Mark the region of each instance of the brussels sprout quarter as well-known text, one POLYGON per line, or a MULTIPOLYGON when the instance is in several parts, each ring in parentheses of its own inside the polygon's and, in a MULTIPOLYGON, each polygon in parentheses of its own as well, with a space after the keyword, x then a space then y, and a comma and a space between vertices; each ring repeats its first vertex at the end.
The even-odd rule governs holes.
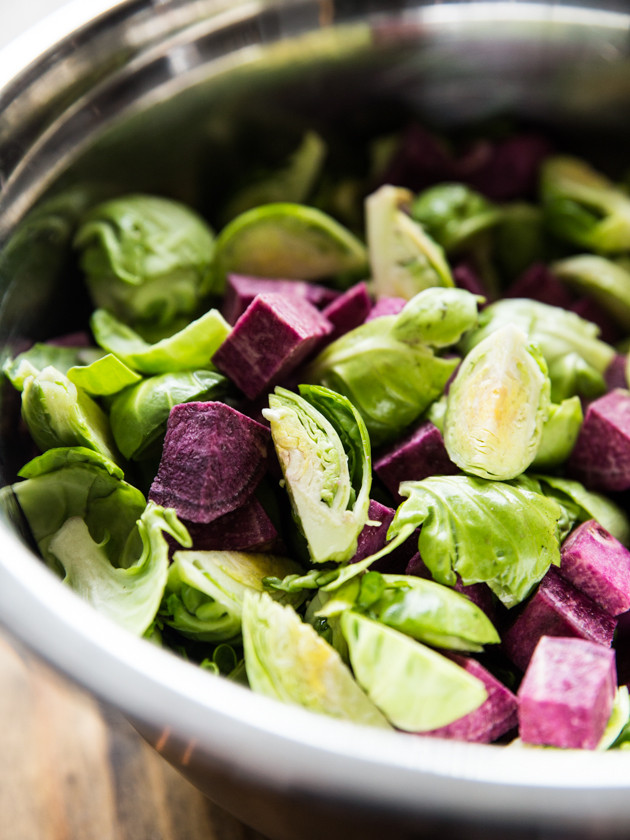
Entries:
POLYGON ((304 300, 291 299, 274 293, 258 295, 236 323, 231 333, 214 355, 212 360, 216 367, 232 380, 248 398, 255 399, 265 390, 295 369, 333 329, 330 322, 313 306, 304 300))
POLYGON ((181 518, 195 522, 210 522, 242 505, 252 494, 266 470, 270 435, 267 428, 221 402, 193 402, 175 405, 170 412, 161 461, 149 495, 151 500, 165 507, 173 507, 181 518))
POLYGON ((556 568, 552 566, 534 594, 514 622, 503 634, 503 649, 513 662, 522 670, 526 669, 535 648, 542 636, 582 638, 606 647, 612 644, 616 620, 585 594, 574 588, 568 581, 564 580, 556 568))
POLYGON ((630 488, 630 395, 626 390, 617 389, 594 401, 588 406, 577 442, 568 461, 568 468, 573 476, 583 482, 588 488, 606 491, 620 491, 630 488))
POLYGON ((616 687, 616 672, 614 651, 582 639, 543 637, 538 645, 518 692, 519 708, 520 738, 526 743, 567 748, 595 749, 600 741, 612 710, 616 687))

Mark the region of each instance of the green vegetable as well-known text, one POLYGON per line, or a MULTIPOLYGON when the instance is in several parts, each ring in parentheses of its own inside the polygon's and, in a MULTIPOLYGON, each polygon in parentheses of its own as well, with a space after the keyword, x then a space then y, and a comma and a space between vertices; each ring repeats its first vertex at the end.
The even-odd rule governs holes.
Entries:
POLYGON ((71 367, 68 371, 68 377, 76 386, 92 396, 110 396, 140 381, 142 377, 112 354, 106 354, 89 364, 71 367))
POLYGON ((169 546, 164 536, 164 531, 183 545, 190 544, 189 534, 172 509, 164 509, 149 502, 125 546, 120 567, 112 565, 105 547, 93 538, 86 522, 79 515, 69 518, 50 540, 48 549, 65 572, 64 582, 102 613, 137 635, 142 635, 150 628, 162 598, 167 577, 169 560, 169 546))
POLYGON ((306 539, 311 560, 315 563, 348 561, 356 552, 357 539, 367 520, 371 479, 369 438, 363 420, 350 401, 326 388, 315 386, 300 386, 300 396, 278 386, 269 398, 269 408, 262 412, 271 425, 271 433, 291 501, 294 516, 306 539))
POLYGON ((543 426, 541 439, 531 466, 535 469, 548 469, 560 466, 569 456, 576 442, 583 420, 582 405, 578 395, 564 400, 558 404, 552 403, 549 410, 549 414, 543 426))
MULTIPOLYGON (((580 254, 553 263, 551 267, 554 274, 572 288, 594 300, 625 330, 630 330, 630 270, 610 259, 594 254, 580 254)), ((629 229, 629 249, 630 247, 630 215, 628 219, 629 229)), ((628 203, 630 211, 630 198, 628 203)))
POLYGON ((115 396, 110 405, 110 424, 117 446, 126 458, 137 459, 143 458, 155 443, 163 437, 171 408, 176 404, 196 400, 213 399, 226 391, 228 383, 225 377, 213 371, 199 370, 160 374, 146 379, 125 389, 115 396))
POLYGON ((245 212, 233 220, 222 230, 217 239, 215 268, 217 289, 223 290, 227 273, 236 273, 263 277, 314 280, 330 278, 345 286, 347 281, 367 275, 367 258, 364 245, 350 232, 330 216, 315 208, 295 203, 284 202, 263 205, 245 212))
POLYGON ((464 585, 485 582, 506 607, 510 608, 524 600, 552 564, 560 565, 560 541, 559 524, 563 516, 562 508, 553 500, 518 482, 501 482, 463 475, 434 476, 418 482, 408 481, 401 483, 399 491, 405 499, 398 508, 388 531, 390 549, 403 542, 421 525, 417 549, 436 581, 453 587, 459 575, 464 585))
POLYGON ((361 413, 374 446, 394 440, 439 397, 459 361, 455 358, 441 358, 432 350, 458 338, 476 324, 476 297, 462 290, 442 289, 427 289, 408 302, 399 315, 376 318, 346 333, 323 350, 305 371, 308 378, 347 396, 361 413))
POLYGON ((474 238, 496 226, 501 221, 502 211, 482 195, 466 185, 459 183, 441 183, 426 189, 414 199, 410 209, 411 217, 423 227, 425 231, 449 253, 466 248, 474 238))
POLYGON ((541 170, 541 193, 546 225, 558 237, 597 253, 611 254, 630 250, 630 197, 603 175, 595 170, 583 160, 568 156, 551 156, 543 162, 541 170))
POLYGON ((577 352, 569 352, 562 356, 555 358, 547 368, 552 385, 551 396, 553 402, 560 403, 573 397, 591 400, 604 394, 607 389, 606 381, 603 373, 592 366, 577 352))
POLYGON ((433 286, 454 287, 452 275, 442 247, 429 236, 422 226, 412 219, 408 212, 413 199, 412 193, 402 188, 385 185, 366 198, 366 223, 369 258, 375 295, 399 296, 409 300, 419 292, 433 286))
POLYGON ((18 391, 22 391, 24 386, 24 380, 28 377, 36 375, 45 368, 51 366, 64 375, 75 365, 87 365, 95 361, 103 355, 103 351, 98 348, 70 347, 43 343, 35 343, 32 347, 13 358, 8 358, 3 365, 3 372, 12 384, 18 391))
POLYGON ((131 532, 147 505, 141 491, 123 480, 123 472, 116 464, 95 452, 81 447, 51 449, 26 464, 18 474, 26 480, 13 483, 12 489, 29 525, 33 537, 45 561, 53 568, 59 570, 55 556, 49 550, 49 543, 69 518, 78 517, 84 520, 94 542, 101 545, 110 563, 115 566, 120 565, 124 548, 131 532))
POLYGON ((464 471, 481 477, 502 480, 514 478, 527 469, 536 456, 550 405, 550 384, 544 360, 537 348, 531 345, 526 334, 519 328, 506 325, 489 334, 466 355, 449 390, 444 419, 444 443, 451 460, 464 471))
POLYGON ((493 231, 493 246, 494 258, 503 277, 509 280, 515 279, 523 272, 536 263, 544 263, 548 261, 549 248, 544 223, 542 210, 538 205, 517 202, 502 206, 501 218, 493 231))
MULTIPOLYGON (((298 567, 294 561, 284 557, 266 554, 229 551, 175 551, 169 571, 164 603, 160 612, 162 619, 184 636, 206 642, 240 641, 243 602, 247 592, 264 592, 263 580, 272 575, 284 576, 295 572, 298 567)), ((275 600, 297 607, 303 599, 301 595, 274 592, 275 600)))
POLYGON ((52 367, 46 367, 41 372, 25 378, 23 383, 21 413, 31 435, 40 450, 70 446, 83 446, 94 450, 114 461, 120 458, 112 435, 107 416, 96 402, 61 373, 52 367))
POLYGON ((168 327, 196 315, 204 298, 213 290, 211 266, 214 249, 214 238, 211 229, 191 208, 159 196, 132 194, 101 203, 89 211, 82 220, 74 240, 75 247, 80 253, 80 263, 85 273, 87 286, 95 306, 107 309, 127 323, 141 329, 143 325, 168 327))
POLYGON ((424 732, 447 725, 478 708, 487 698, 487 692, 482 682, 442 655, 401 633, 355 612, 346 610, 341 617, 341 626, 348 646, 351 665, 357 681, 374 703, 394 726, 405 731, 424 732))
POLYGON ((92 314, 90 323, 97 343, 109 352, 115 355, 131 369, 144 374, 159 374, 201 368, 212 369, 211 358, 230 332, 230 327, 220 313, 215 309, 211 309, 176 333, 153 344, 147 342, 136 332, 104 309, 97 309, 92 314))
POLYGON ((252 690, 286 703, 298 704, 312 711, 370 726, 390 728, 386 719, 361 689, 335 649, 316 633, 312 626, 302 621, 291 607, 278 604, 267 594, 258 595, 246 594, 243 605, 242 627, 247 675, 252 690))

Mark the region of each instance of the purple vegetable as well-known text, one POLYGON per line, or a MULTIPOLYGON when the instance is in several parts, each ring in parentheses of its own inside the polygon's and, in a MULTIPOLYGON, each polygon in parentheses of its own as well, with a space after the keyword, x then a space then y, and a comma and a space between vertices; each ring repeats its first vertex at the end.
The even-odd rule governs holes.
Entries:
POLYGON ((606 491, 620 491, 630 488, 630 393, 622 389, 615 389, 590 403, 586 411, 583 423, 575 446, 567 462, 567 470, 574 477, 581 481, 590 489, 606 491))
POLYGON ((429 421, 424 421, 403 438, 383 451, 374 462, 374 471, 394 497, 397 502, 403 501, 397 490, 401 482, 407 480, 418 481, 433 475, 455 474, 460 471, 450 459, 445 448, 442 435, 438 428, 429 421))
POLYGON ((322 313, 333 326, 333 330, 326 341, 331 341, 362 324, 366 319, 372 308, 372 303, 365 282, 359 282, 337 297, 323 309, 322 313))
POLYGON ((311 353, 332 330, 331 324, 314 306, 306 301, 277 294, 259 294, 238 320, 229 335, 214 355, 212 360, 216 367, 235 383, 249 399, 254 399, 293 371, 311 353))
POLYGON ((575 301, 574 305, 567 307, 584 319, 590 321, 598 326, 600 330, 599 338, 604 341, 610 344, 614 344, 623 337, 623 332, 613 317, 591 298, 583 297, 575 301))
POLYGON ((571 308, 575 301, 575 296, 559 278, 543 263, 536 263, 519 275, 505 293, 505 297, 512 298, 529 298, 553 306, 565 308, 571 308))
POLYGON ((611 713, 616 689, 616 671, 614 651, 582 639, 545 637, 540 640, 518 691, 520 738, 526 743, 576 749, 595 749, 600 741, 611 713))
MULTIPOLYGON (((350 562, 357 562, 379 551, 387 543, 387 530, 393 519, 395 510, 371 499, 368 511, 368 522, 359 534, 356 553, 350 562)), ((417 532, 400 546, 389 554, 374 562, 370 568, 375 571, 403 574, 410 559, 417 547, 417 532)))
POLYGON ((449 658, 484 683, 488 696, 479 708, 448 725, 423 734, 431 736, 477 743, 491 743, 517 727, 518 723, 518 703, 515 695, 475 659, 450 653, 449 658))
POLYGON ((404 298, 392 296, 384 296, 377 299, 365 320, 369 321, 375 318, 388 315, 398 315, 408 301, 404 298))
POLYGON ((524 671, 540 639, 544 636, 556 636, 582 638, 609 648, 612 643, 616 622, 615 618, 603 609, 585 594, 578 590, 562 577, 556 567, 552 566, 518 616, 503 634, 502 645, 505 652, 515 665, 524 671))
POLYGON ((630 609, 630 551, 595 520, 589 520, 576 528, 562 544, 560 574, 575 587, 586 594, 611 615, 616 616, 630 609))
POLYGON ((161 461, 148 497, 157 504, 174 508, 182 519, 200 523, 211 522, 243 505, 250 497, 266 471, 270 434, 269 429, 221 402, 191 402, 174 406, 170 412, 161 461))
POLYGON ((307 301, 316 307, 321 308, 329 304, 338 296, 338 292, 321 285, 298 280, 265 278, 234 274, 229 274, 227 278, 226 290, 222 305, 222 313, 229 324, 234 324, 258 294, 267 293, 278 293, 285 296, 294 297, 307 301))
POLYGON ((626 373, 626 369, 628 361, 627 355, 617 353, 605 371, 604 376, 608 390, 614 390, 615 388, 628 389, 628 383, 626 373))
POLYGON ((263 507, 256 497, 252 496, 240 507, 208 523, 184 522, 193 541, 192 550, 268 551, 273 549, 279 538, 278 532, 266 513, 263 507))
POLYGON ((456 286, 476 295, 482 296, 488 300, 489 294, 479 274, 471 264, 467 262, 461 262, 453 268, 453 278, 456 286))
POLYGON ((506 201, 534 196, 538 186, 539 169, 543 160, 550 152, 549 142, 538 134, 522 134, 513 136, 494 142, 483 140, 479 141, 464 155, 457 160, 454 170, 454 180, 462 180, 492 200, 497 201, 506 201))
POLYGON ((418 125, 412 124, 401 135, 399 146, 379 180, 380 184, 387 184, 406 187, 412 191, 417 192, 442 180, 450 180, 452 169, 452 161, 449 150, 435 135, 418 125))

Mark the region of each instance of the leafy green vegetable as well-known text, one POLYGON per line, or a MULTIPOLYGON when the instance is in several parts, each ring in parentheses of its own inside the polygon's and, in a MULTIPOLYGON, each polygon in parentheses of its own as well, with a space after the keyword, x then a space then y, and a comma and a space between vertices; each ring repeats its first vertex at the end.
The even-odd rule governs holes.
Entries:
POLYGON ((82 220, 74 239, 75 248, 80 252, 80 263, 85 273, 86 283, 95 306, 107 309, 127 323, 140 329, 142 324, 168 326, 177 323, 183 317, 194 317, 205 297, 213 290, 211 265, 214 251, 214 236, 206 222, 190 208, 178 202, 152 195, 131 194, 104 202, 91 209, 82 220))
POLYGON ((493 255, 502 276, 509 280, 515 279, 523 272, 536 263, 547 263, 549 249, 541 207, 537 205, 520 202, 503 205, 500 221, 493 231, 493 255))
POLYGON ((120 457, 113 438, 107 416, 94 400, 53 367, 49 366, 36 374, 25 378, 23 383, 21 413, 34 441, 41 450, 69 446, 82 446, 92 449, 115 461, 120 457))
POLYGON ((606 177, 592 168, 586 161, 574 157, 557 155, 547 158, 541 166, 541 196, 546 224, 553 233, 562 238, 597 253, 613 253, 630 250, 630 198, 623 190, 618 188, 606 177))
POLYGON ((150 628, 160 604, 167 578, 169 546, 164 536, 165 532, 182 544, 190 544, 190 537, 172 509, 164 509, 149 502, 125 545, 120 566, 113 566, 103 543, 94 540, 84 519, 78 516, 70 517, 53 536, 47 548, 65 572, 64 582, 102 613, 137 635, 142 635, 150 628))
POLYGON ((346 286, 348 280, 367 275, 367 257, 364 245, 349 231, 330 216, 315 208, 290 202, 282 202, 263 205, 247 211, 232 220, 220 233, 217 239, 215 267, 217 289, 223 291, 226 276, 229 272, 264 277, 289 278, 303 280, 332 279, 346 286))
POLYGON ((408 214, 414 197, 411 192, 402 188, 385 185, 366 198, 366 218, 368 251, 375 295, 399 296, 409 300, 419 292, 433 286, 454 287, 454 281, 442 247, 430 237, 420 224, 408 214))
POLYGON ((68 371, 68 377, 76 386, 92 396, 110 396, 140 381, 142 377, 126 365, 113 354, 107 354, 87 365, 73 366, 68 371))
POLYGON ((578 395, 564 400, 558 404, 552 403, 549 410, 549 414, 543 426, 541 439, 531 468, 538 469, 548 469, 560 466, 569 456, 576 442, 583 420, 582 405, 578 395))
POLYGON ((405 731, 424 732, 447 725, 478 708, 487 699, 487 692, 482 682, 442 655, 392 628, 352 611, 345 611, 340 618, 341 626, 348 645, 350 660, 357 681, 374 703, 394 726, 405 731))
POLYGON ((464 471, 481 477, 502 480, 514 478, 527 469, 536 455, 550 408, 550 385, 545 362, 537 348, 530 343, 526 334, 517 327, 506 325, 491 332, 466 355, 449 389, 444 420, 444 443, 451 460, 464 471))
POLYGON ((374 446, 395 439, 439 397, 459 361, 455 358, 443 358, 435 354, 433 349, 458 338, 477 323, 476 297, 462 290, 442 289, 427 289, 409 301, 398 315, 376 318, 346 333, 326 347, 314 360, 306 371, 307 378, 347 396, 362 415, 374 446))
POLYGON ((499 223, 502 217, 502 211, 482 195, 466 185, 459 183, 441 183, 426 189, 413 200, 410 211, 411 217, 422 225, 426 232, 449 253, 467 247, 472 239, 489 230, 499 223))
POLYGON ((67 374, 72 367, 78 365, 87 365, 102 357, 103 352, 100 348, 72 347, 43 343, 35 343, 32 347, 13 358, 7 359, 3 366, 3 372, 12 384, 18 391, 22 391, 25 378, 35 376, 45 368, 51 366, 63 374, 67 374))
POLYGON ((315 563, 347 561, 355 554, 358 536, 367 521, 371 480, 369 437, 362 418, 348 399, 325 388, 316 386, 300 386, 300 396, 278 386, 269 398, 269 408, 262 412, 270 423, 272 437, 283 473, 295 518, 306 539, 311 560, 315 563))
MULTIPOLYGON (((160 614, 165 623, 171 626, 184 636, 206 642, 237 641, 241 636, 241 622, 244 597, 247 592, 263 592, 263 580, 270 575, 286 576, 298 569, 297 564, 288 558, 266 554, 229 551, 175 551, 169 572, 164 601, 160 614)), ((301 594, 297 595, 275 592, 275 599, 298 607, 303 598, 301 594)))
MULTIPOLYGON (((594 300, 625 330, 630 330, 630 271, 623 265, 595 254, 580 254, 554 262, 551 267, 554 274, 572 288, 594 300)), ((630 249, 630 199, 628 199, 628 240, 630 249)))
POLYGON ((123 472, 117 465, 92 450, 80 447, 51 449, 26 464, 19 473, 26 480, 13 483, 12 489, 28 523, 34 539, 43 557, 51 567, 58 570, 56 558, 49 550, 50 541, 69 518, 78 517, 84 520, 94 542, 101 545, 111 565, 120 565, 124 547, 135 524, 145 509, 146 501, 141 491, 123 480, 123 472))
POLYGON ((243 637, 247 675, 253 690, 286 703, 297 704, 316 712, 370 726, 390 728, 388 722, 358 685, 335 649, 316 633, 311 624, 302 622, 292 607, 279 605, 264 593, 260 595, 247 594, 243 604, 243 637))
POLYGON ((110 424, 117 446, 126 458, 137 459, 144 457, 155 442, 163 436, 171 409, 175 404, 196 400, 209 400, 225 392, 228 384, 225 376, 209 370, 195 370, 161 374, 147 378, 117 394, 111 402, 110 411, 110 424))
POLYGON ((592 366, 577 352, 569 352, 554 359, 549 366, 548 371, 552 385, 551 396, 553 402, 560 403, 573 397, 577 397, 590 400, 602 395, 606 392, 607 386, 603 373, 592 366))
POLYGON ((399 492, 405 499, 398 508, 388 531, 391 549, 402 542, 421 526, 417 548, 436 581, 453 587, 459 575, 464 585, 485 581, 506 607, 512 607, 524 600, 552 564, 560 565, 560 546, 559 523, 564 513, 556 501, 517 483, 493 481, 465 475, 434 476, 418 482, 408 481, 400 485, 399 492))
POLYGON ((202 368, 211 369, 211 358, 230 332, 230 327, 220 313, 215 309, 211 309, 176 333, 153 344, 147 342, 136 332, 106 310, 97 308, 92 314, 90 323, 97 343, 109 352, 115 355, 133 370, 146 374, 157 374, 202 368))

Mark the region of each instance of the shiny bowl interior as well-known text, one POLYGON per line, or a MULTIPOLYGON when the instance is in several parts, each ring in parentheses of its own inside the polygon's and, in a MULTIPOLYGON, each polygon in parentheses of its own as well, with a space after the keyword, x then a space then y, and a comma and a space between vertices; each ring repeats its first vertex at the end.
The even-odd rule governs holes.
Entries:
MULTIPOLYGON (((621 3, 415 2, 408 0, 164 0, 77 0, 0 53, 0 247, 0 344, 6 353, 25 340, 47 338, 78 327, 87 310, 84 294, 60 248, 69 238, 84 189, 147 190, 182 198, 209 216, 238 173, 290 146, 307 126, 351 139, 359 151, 369 139, 392 130, 411 115, 443 130, 457 130, 480 121, 510 117, 553 133, 565 147, 597 157, 623 159, 630 134, 630 9, 621 3), (59 199, 43 223, 27 228, 22 220, 34 205, 59 199)), ((592 754, 479 746, 363 730, 270 701, 203 671, 118 629, 87 607, 37 560, 22 534, 17 515, 0 522, 0 621, 19 641, 98 696, 121 710, 159 751, 216 802, 272 838, 370 837, 482 837, 623 837, 630 831, 630 758, 627 753, 592 754)), ((0 466, 2 484, 11 482, 25 458, 18 445, 15 396, 2 390, 0 466)))

